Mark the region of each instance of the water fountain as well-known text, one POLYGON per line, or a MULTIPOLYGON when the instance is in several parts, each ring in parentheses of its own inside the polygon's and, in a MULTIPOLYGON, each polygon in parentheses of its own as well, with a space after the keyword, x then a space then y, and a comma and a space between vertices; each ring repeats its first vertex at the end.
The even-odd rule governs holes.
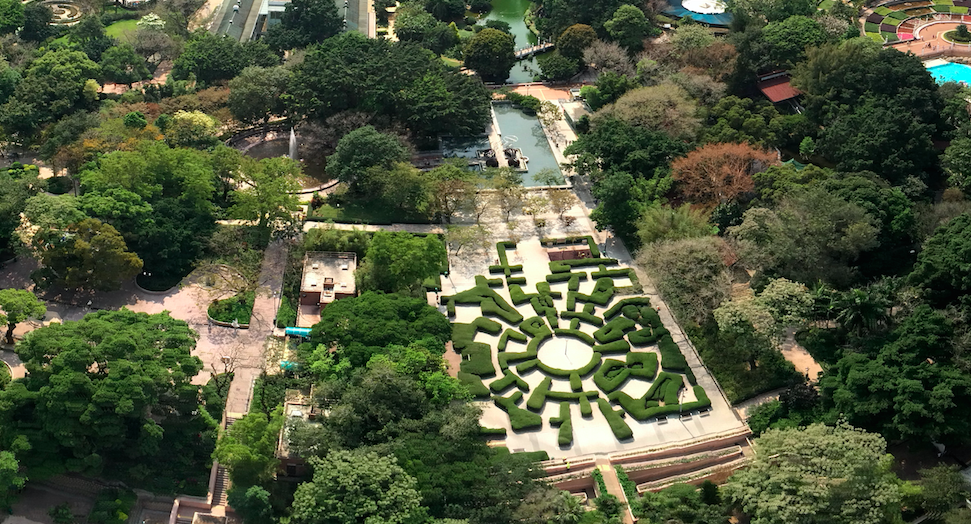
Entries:
POLYGON ((289 140, 289 151, 288 155, 290 159, 294 160, 298 160, 297 155, 297 141, 294 129, 292 127, 291 130, 289 140))

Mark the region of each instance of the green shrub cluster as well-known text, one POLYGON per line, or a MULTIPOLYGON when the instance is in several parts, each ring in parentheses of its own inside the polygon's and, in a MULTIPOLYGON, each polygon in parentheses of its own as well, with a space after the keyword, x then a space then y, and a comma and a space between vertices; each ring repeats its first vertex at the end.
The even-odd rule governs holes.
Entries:
POLYGON ((586 272, 565 272, 561 273, 548 274, 545 278, 547 283, 555 283, 567 281, 569 284, 568 289, 575 292, 581 281, 585 281, 589 278, 586 272))
MULTIPOLYGON (((507 249, 515 249, 516 243, 509 241, 503 241, 497 243, 496 247, 498 252, 499 264, 489 266, 489 270, 490 274, 497 274, 501 273, 508 277, 510 277, 513 272, 521 272, 524 266, 520 265, 509 265, 506 252, 507 249)), ((522 282, 516 282, 524 285, 525 280, 522 282)))
POLYGON ((465 385, 471 395, 475 398, 489 398, 491 395, 489 388, 486 387, 479 376, 461 371, 456 375, 461 384, 465 385))
POLYGON ((573 440, 572 421, 570 409, 570 403, 561 401, 559 409, 559 417, 550 417, 550 423, 552 427, 558 427, 558 445, 561 447, 567 447, 572 445, 573 440))
POLYGON ((595 240, 589 234, 584 236, 572 236, 557 238, 541 238, 540 241, 544 246, 553 245, 572 245, 586 242, 591 253, 591 258, 600 258, 601 254, 595 240))
POLYGON ((624 317, 618 317, 609 321, 601 328, 594 332, 593 337, 602 344, 618 341, 623 339, 626 332, 633 329, 637 326, 634 321, 624 317))
POLYGON ((696 385, 692 388, 697 400, 678 405, 678 393, 683 386, 683 380, 680 375, 662 372, 649 391, 642 397, 635 399, 620 391, 611 393, 608 398, 617 402, 636 420, 642 421, 675 413, 692 411, 710 406, 710 401, 703 388, 696 385), (658 400, 663 400, 666 405, 660 406, 658 400))
POLYGON ((510 276, 506 277, 506 281, 507 285, 525 285, 527 282, 525 277, 519 276, 510 276))
POLYGON ((578 301, 586 303, 593 303, 597 305, 604 306, 610 301, 614 294, 614 287, 613 280, 608 278, 597 279, 592 292, 589 295, 580 293, 576 291, 569 291, 567 299, 567 309, 571 311, 575 311, 575 303, 578 301))
POLYGON ((552 291, 548 282, 540 282, 536 284, 537 292, 541 295, 547 295, 557 299, 562 297, 562 293, 558 291, 552 291))
POLYGON ((630 375, 630 371, 625 362, 614 359, 606 359, 594 375, 594 381, 601 390, 608 394, 616 389, 627 380, 630 375))
POLYGON ((503 286, 503 282, 501 278, 494 278, 490 279, 481 275, 475 275, 475 286, 484 286, 492 288, 501 287, 503 286))
POLYGON ((621 313, 624 307, 629 305, 640 306, 650 306, 652 301, 647 297, 628 297, 620 300, 604 312, 604 318, 608 320, 621 313))
POLYGON ((597 267, 601 265, 618 265, 618 260, 611 258, 589 258, 587 259, 582 259, 553 261, 549 262, 549 266, 552 273, 557 273, 570 272, 573 268, 584 267, 597 267))
POLYGON ((282 296, 276 318, 276 325, 278 328, 282 328, 295 326, 297 318, 297 312, 289 297, 282 296))
POLYGON ((505 428, 492 428, 480 427, 480 432, 479 430, 480 435, 489 436, 498 435, 505 436, 507 433, 505 428))
POLYGON ((578 369, 574 370, 565 370, 549 366, 540 361, 538 367, 545 373, 552 376, 568 378, 571 374, 575 373, 581 377, 586 376, 593 372, 601 362, 601 356, 595 352, 592 356, 589 362, 578 369))
POLYGON ((631 429, 624 420, 619 412, 614 410, 606 399, 598 398, 597 401, 599 408, 616 438, 621 441, 632 438, 633 434, 631 429))
POLYGON ((514 305, 519 305, 528 302, 532 299, 538 297, 539 293, 532 293, 528 294, 523 291, 521 286, 513 284, 509 286, 510 297, 514 305))
POLYGON ((517 324, 523 321, 522 315, 499 295, 486 285, 476 285, 476 286, 454 295, 441 297, 446 303, 450 315, 454 317, 454 304, 479 304, 481 311, 484 315, 492 315, 497 316, 511 324, 517 324))
POLYGON ((650 328, 644 328, 629 334, 628 339, 631 344, 636 347, 643 347, 657 343, 658 338, 652 331, 650 328))
POLYGON ((593 477, 597 485, 599 492, 602 496, 608 494, 605 482, 602 474, 599 469, 595 469, 592 474, 592 478, 593 477))
POLYGON ((631 277, 635 274, 633 269, 621 269, 607 270, 605 266, 601 264, 597 271, 591 272, 591 278, 597 279, 602 278, 630 278, 633 280, 637 276, 631 277))
POLYGON ((593 412, 591 402, 589 396, 579 396, 579 403, 581 415, 585 418, 591 418, 593 412))
POLYGON ((539 359, 532 359, 521 363, 516 366, 516 372, 521 375, 526 373, 530 371, 536 367, 539 363, 539 359))
POLYGON ((629 501, 634 501, 639 497, 637 490, 636 483, 631 481, 627 473, 620 464, 614 466, 619 481, 626 496, 629 501))
POLYGON ((684 372, 688 367, 687 362, 678 345, 673 340, 668 332, 658 340, 658 346, 661 356, 661 368, 684 372))
POLYGON ((573 329, 554 329, 553 331, 557 336, 561 336, 566 337, 575 338, 591 346, 593 346, 595 343, 594 339, 590 335, 579 330, 573 329))
POLYGON ((504 372, 503 377, 490 383, 489 388, 493 393, 501 393, 514 385, 524 392, 528 392, 530 389, 529 385, 521 378, 515 374, 507 371, 504 372))
POLYGON ((625 353, 630 351, 630 344, 625 340, 621 339, 616 341, 601 345, 597 345, 593 347, 594 352, 601 354, 614 353, 625 353))
POLYGON ((492 362, 491 355, 491 348, 488 344, 473 342, 463 349, 462 353, 463 359, 460 365, 460 371, 477 375, 481 377, 490 377, 495 375, 495 369, 492 362))
POLYGON ((523 396, 522 392, 517 391, 511 397, 493 397, 494 404, 506 412, 510 418, 511 426, 514 431, 518 431, 541 428, 542 426, 542 417, 539 415, 518 407, 517 405, 523 396))
POLYGON ((532 411, 541 411, 546 401, 547 392, 549 393, 552 382, 552 377, 545 377, 529 397, 526 407, 532 411))
POLYGON ((505 351, 509 340, 512 340, 527 343, 528 337, 520 332, 510 328, 505 330, 500 337, 497 347, 499 352, 505 351))
POLYGON ((251 317, 255 300, 255 291, 246 291, 225 299, 212 301, 208 309, 208 315, 215 320, 223 322, 233 322, 235 319, 240 324, 249 324, 251 317))
POLYGON ((602 326, 605 322, 600 318, 595 315, 585 312, 565 311, 560 313, 560 317, 566 319, 574 319, 585 322, 591 325, 598 326, 602 326))
POLYGON ((572 373, 570 376, 570 384, 572 392, 578 392, 582 391, 583 387, 581 378, 578 373, 572 373))
POLYGON ((87 518, 87 522, 93 524, 123 524, 127 522, 132 508, 137 500, 137 496, 134 491, 126 489, 125 490, 114 488, 104 488, 99 492, 94 505, 87 518))
POLYGON ((627 367, 630 371, 631 375, 653 381, 658 369, 658 362, 657 355, 652 352, 629 352, 626 356, 626 361, 627 367))

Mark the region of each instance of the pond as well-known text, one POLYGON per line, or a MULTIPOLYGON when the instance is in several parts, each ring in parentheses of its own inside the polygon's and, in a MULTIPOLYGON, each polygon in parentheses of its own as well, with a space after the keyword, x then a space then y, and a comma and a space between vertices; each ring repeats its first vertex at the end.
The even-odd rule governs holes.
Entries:
MULTIPOLYGON (((524 15, 528 10, 531 2, 527 0, 492 0, 492 9, 480 23, 484 24, 487 20, 499 20, 509 24, 511 33, 515 36, 515 45, 517 49, 538 43, 538 37, 529 30, 524 21, 524 15)), ((532 82, 535 75, 539 75, 539 69, 535 57, 518 62, 511 70, 507 83, 519 83, 532 82), (525 65, 527 69, 523 70, 525 65)))
MULTIPOLYGON (((279 139, 268 140, 255 144, 244 151, 244 154, 252 158, 261 159, 272 158, 284 156, 288 156, 289 144, 289 139, 285 138, 277 138, 279 139)), ((324 172, 322 165, 313 162, 301 161, 301 169, 304 175, 313 179, 319 182, 325 182, 331 179, 324 172)))
POLYGON ((537 117, 524 114, 521 110, 515 108, 510 104, 493 104, 493 109, 503 147, 520 148, 524 157, 528 158, 527 166, 529 171, 523 174, 523 185, 527 188, 545 184, 533 178, 545 169, 549 169, 558 175, 562 175, 559 165, 554 155, 542 126, 537 117))

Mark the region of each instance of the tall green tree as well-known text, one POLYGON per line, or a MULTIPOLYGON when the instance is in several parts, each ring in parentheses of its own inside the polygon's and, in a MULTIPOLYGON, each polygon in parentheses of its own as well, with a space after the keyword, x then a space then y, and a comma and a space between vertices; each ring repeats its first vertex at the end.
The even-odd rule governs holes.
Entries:
POLYGON ((515 47, 515 38, 511 35, 495 29, 485 28, 470 39, 464 50, 465 65, 476 72, 486 81, 501 83, 505 81, 516 60, 514 55, 515 47))
POLYGON ((361 451, 333 451, 323 458, 311 458, 310 464, 314 471, 313 479, 298 486, 291 509, 292 515, 291 520, 296 524, 355 524, 361 522, 381 522, 391 524, 417 524, 427 519, 421 506, 415 479, 404 472, 394 458, 361 451))
POLYGON ((56 29, 51 24, 53 17, 53 12, 49 6, 39 2, 33 2, 28 4, 24 8, 24 19, 23 26, 19 34, 22 39, 33 42, 42 42, 55 35, 56 29))
POLYGON ((619 7, 613 14, 612 18, 604 23, 604 27, 613 40, 625 47, 632 53, 643 49, 643 39, 650 34, 651 25, 642 11, 634 5, 626 4, 619 7))
POLYGON ((272 26, 265 37, 267 45, 279 52, 296 48, 303 48, 314 43, 318 43, 338 34, 342 28, 342 21, 337 9, 336 3, 330 0, 296 0, 288 3, 278 25, 272 26))
POLYGON ((231 211, 237 217, 258 220, 257 227, 265 230, 288 228, 294 221, 294 214, 299 208, 297 192, 300 188, 298 180, 300 173, 300 166, 297 161, 283 157, 256 160, 245 156, 238 175, 242 187, 234 193, 235 203, 231 211))
POLYGON ((373 127, 369 125, 355 130, 342 137, 338 143, 335 153, 327 158, 327 171, 329 175, 348 185, 351 191, 363 195, 372 189, 372 180, 367 176, 369 168, 376 167, 389 171, 395 163, 408 160, 410 155, 399 139, 393 135, 379 132, 373 127))
POLYGON ((11 289, 2 289, 0 293, 0 309, 3 313, 4 320, 7 324, 6 344, 14 344, 13 333, 17 324, 31 318, 40 319, 46 314, 46 306, 31 292, 27 290, 11 289))
POLYGON ((882 437, 842 424, 832 427, 816 424, 800 429, 769 430, 753 442, 758 454, 750 466, 735 473, 722 490, 725 496, 755 522, 820 523, 850 522, 862 524, 878 524, 900 521, 900 494, 899 481, 890 469, 894 458, 886 452, 886 442, 882 437))
POLYGON ((219 440, 212 457, 227 469, 234 489, 243 490, 272 481, 279 466, 279 461, 276 456, 278 439, 283 425, 282 408, 278 408, 269 416, 259 411, 249 413, 235 422, 219 440))
POLYGON ((373 237, 363 263, 357 272, 363 289, 416 295, 421 293, 424 280, 436 277, 447 269, 447 258, 443 242, 436 235, 416 236, 406 233, 378 231, 373 237))
POLYGON ((143 261, 135 254, 129 251, 124 239, 115 228, 96 219, 89 218, 62 229, 49 229, 38 234, 38 240, 42 245, 41 260, 44 266, 36 276, 45 285, 55 284, 70 288, 104 291, 118 289, 122 283, 133 278, 142 269, 143 261))
POLYGON ((596 32, 589 25, 583 24, 575 24, 565 29, 556 40, 557 49, 561 55, 572 60, 577 63, 582 62, 583 57, 583 53, 597 38, 596 32))
POLYGON ((132 83, 153 78, 143 59, 137 55, 133 47, 129 44, 121 44, 108 49, 102 54, 100 65, 104 78, 109 81, 119 83, 128 84, 130 89, 132 83))
POLYGON ((17 0, 5 0, 0 3, 0 34, 10 34, 23 26, 25 18, 25 5, 17 0))
POLYGON ((971 214, 964 213, 938 228, 932 237, 927 240, 912 273, 908 277, 910 282, 920 288, 931 303, 942 307, 971 292, 971 275, 963 270, 971 261, 971 214))
POLYGON ((228 101, 230 110, 236 119, 251 124, 266 123, 272 115, 284 114, 285 106, 281 97, 285 90, 291 75, 289 70, 281 66, 266 68, 249 66, 243 69, 241 73, 229 82, 230 93, 228 101))
POLYGON ((280 64, 280 58, 272 52, 266 43, 258 41, 242 43, 230 38, 224 38, 204 31, 195 33, 188 41, 184 50, 174 62, 172 73, 174 79, 184 80, 193 74, 197 80, 207 85, 223 80, 229 80, 238 76, 243 69, 248 66, 271 67, 280 64))

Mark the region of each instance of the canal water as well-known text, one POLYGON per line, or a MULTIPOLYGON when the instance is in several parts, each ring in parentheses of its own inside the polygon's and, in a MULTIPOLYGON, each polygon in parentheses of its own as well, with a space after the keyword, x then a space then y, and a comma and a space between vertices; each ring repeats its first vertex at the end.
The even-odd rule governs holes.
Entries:
MULTIPOLYGON (((489 20, 499 20, 509 24, 511 32, 515 37, 515 48, 518 49, 536 44, 538 40, 537 36, 529 30, 524 21, 524 16, 530 5, 530 0, 492 0, 492 9, 483 20, 482 24, 489 20)), ((539 75, 539 68, 535 57, 517 62, 511 70, 507 83, 519 83, 532 82, 535 76, 539 75)))

